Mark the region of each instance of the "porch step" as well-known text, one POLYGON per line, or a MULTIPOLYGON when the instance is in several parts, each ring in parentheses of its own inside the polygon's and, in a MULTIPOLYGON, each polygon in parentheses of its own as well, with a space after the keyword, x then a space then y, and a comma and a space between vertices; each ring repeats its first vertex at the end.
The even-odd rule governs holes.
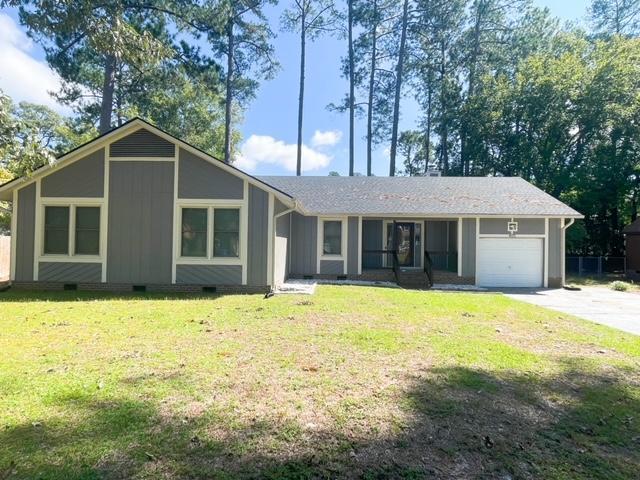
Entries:
POLYGON ((400 270, 398 273, 398 283, 400 287, 408 289, 427 289, 431 288, 431 286, 427 275, 424 271, 420 270, 410 270, 404 271, 400 270))

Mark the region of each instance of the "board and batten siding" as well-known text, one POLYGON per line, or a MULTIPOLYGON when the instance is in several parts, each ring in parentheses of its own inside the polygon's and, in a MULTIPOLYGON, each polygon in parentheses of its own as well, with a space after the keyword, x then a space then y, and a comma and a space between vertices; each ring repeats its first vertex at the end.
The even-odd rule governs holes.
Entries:
POLYGON ((41 197, 103 198, 104 193, 104 175, 105 149, 103 148, 73 163, 42 178, 41 185, 41 197))
MULTIPOLYGON (((517 235, 545 235, 545 220, 542 218, 514 218, 513 220, 518 223, 518 228, 517 235)), ((508 223, 512 220, 504 218, 480 218, 480 234, 483 235, 491 234, 496 235, 504 235, 508 234, 508 223)))
POLYGON ((36 198, 36 185, 33 183, 18 191, 18 207, 16 227, 16 240, 15 280, 21 282, 26 282, 33 281, 34 267, 35 218, 36 198))
POLYGON ((102 263, 54 262, 39 262, 38 280, 48 282, 101 283, 102 263))
POLYGON ((476 273, 475 271, 476 255, 476 218, 464 218, 462 221, 462 277, 474 277, 476 273))
POLYGON ((317 273, 317 234, 318 221, 316 216, 304 216, 296 212, 292 212, 291 235, 292 240, 291 247, 291 268, 290 273, 297 275, 312 275, 317 273))
POLYGON ((107 259, 107 283, 146 284, 170 284, 172 280, 173 197, 174 181, 174 166, 172 162, 136 161, 111 162, 110 168, 108 248, 107 259))
POLYGON ((251 185, 249 186, 248 211, 248 232, 247 284, 253 286, 265 286, 271 283, 268 277, 268 210, 269 194, 260 188, 251 185))
POLYGON ((549 287, 562 287, 562 267, 561 263, 563 258, 562 251, 562 240, 561 219, 549 219, 549 235, 548 240, 549 244, 548 248, 549 256, 549 268, 548 275, 549 287))
POLYGON ((348 217, 347 225, 348 227, 347 247, 347 274, 352 275, 357 275, 359 270, 358 260, 359 261, 358 249, 359 247, 358 243, 359 241, 359 217, 348 217))
POLYGON ((179 150, 178 198, 183 199, 235 199, 239 200, 243 199, 244 183, 242 179, 217 167, 210 162, 199 157, 183 149, 179 150))
POLYGON ((277 218, 274 225, 275 231, 274 256, 274 276, 275 284, 281 284, 287 280, 290 269, 290 264, 289 259, 290 249, 291 213, 289 213, 277 218))

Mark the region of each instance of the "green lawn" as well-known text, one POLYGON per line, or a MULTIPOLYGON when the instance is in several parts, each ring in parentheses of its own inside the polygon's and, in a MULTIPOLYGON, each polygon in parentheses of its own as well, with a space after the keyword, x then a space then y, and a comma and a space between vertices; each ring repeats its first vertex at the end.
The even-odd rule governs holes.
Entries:
POLYGON ((379 288, 322 286, 315 296, 279 296, 266 300, 259 296, 116 296, 70 292, 51 293, 7 292, 0 294, 0 478, 81 479, 116 478, 391 478, 636 479, 640 468, 640 338, 492 294, 418 292, 379 288))

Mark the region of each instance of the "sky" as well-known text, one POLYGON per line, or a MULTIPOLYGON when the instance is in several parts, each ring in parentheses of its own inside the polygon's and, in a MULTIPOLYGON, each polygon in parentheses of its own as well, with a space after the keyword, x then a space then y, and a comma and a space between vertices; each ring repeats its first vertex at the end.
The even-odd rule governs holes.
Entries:
MULTIPOLYGON (((266 12, 277 35, 274 44, 281 68, 274 80, 262 82, 255 99, 249 104, 239 125, 243 139, 240 144, 236 165, 252 174, 261 175, 295 175, 296 158, 299 51, 297 35, 278 31, 280 14, 288 2, 281 0, 280 5, 272 7, 266 12)), ((327 175, 331 170, 343 175, 348 174, 348 115, 328 111, 327 105, 344 97, 348 87, 347 80, 340 77, 340 58, 346 49, 346 41, 329 37, 323 37, 307 45, 306 93, 303 129, 303 175, 327 175)), ((19 23, 14 9, 0 9, 0 84, 0 88, 16 102, 25 101, 44 104, 63 114, 71 114, 69 108, 57 104, 49 93, 58 89, 60 81, 44 60, 42 49, 27 38, 23 28, 19 23)), ((552 14, 564 21, 583 23, 590 0, 534 0, 535 5, 549 8, 552 14)), ((364 119, 356 118, 355 172, 366 172, 364 119)), ((414 101, 402 102, 400 129, 413 128, 419 113, 414 101)), ((388 175, 388 147, 382 146, 375 151, 373 161, 373 174, 388 175)))

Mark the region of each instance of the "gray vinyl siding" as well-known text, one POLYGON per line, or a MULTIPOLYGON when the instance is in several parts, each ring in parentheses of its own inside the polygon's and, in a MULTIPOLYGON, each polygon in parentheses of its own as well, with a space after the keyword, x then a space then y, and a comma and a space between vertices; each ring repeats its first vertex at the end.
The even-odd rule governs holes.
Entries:
POLYGON ((304 216, 296 212, 292 213, 291 238, 291 274, 308 275, 317 273, 317 217, 313 216, 304 216))
POLYGON ((38 266, 39 272, 38 276, 39 281, 48 282, 63 282, 86 283, 101 283, 102 264, 98 263, 53 262, 40 262, 38 266))
POLYGON ((242 282, 242 265, 176 265, 176 284, 206 285, 240 285, 242 282))
POLYGON ((189 152, 180 148, 179 158, 178 197, 186 199, 243 199, 244 181, 240 178, 189 152))
POLYGON ((549 271, 548 273, 550 286, 561 286, 562 278, 561 262, 562 256, 562 245, 561 238, 562 232, 560 228, 561 224, 560 219, 549 219, 549 235, 548 239, 549 243, 549 271))
POLYGON ((34 259, 35 219, 36 191, 36 185, 34 183, 18 191, 18 209, 16 231, 16 258, 15 281, 33 281, 34 259))
POLYGON ((363 268, 370 269, 382 268, 382 254, 365 254, 364 250, 382 250, 383 248, 382 242, 383 226, 382 220, 363 220, 362 224, 363 232, 362 237, 363 245, 363 253, 362 258, 363 264, 363 268))
MULTIPOLYGON (((514 218, 514 221, 518 222, 518 230, 517 234, 526 235, 544 235, 545 231, 545 224, 544 219, 524 218, 514 218)), ((482 218, 480 221, 480 234, 508 234, 507 225, 510 219, 502 218, 482 218)))
POLYGON ((110 145, 110 157, 174 157, 176 147, 173 143, 158 136, 143 128, 115 142, 110 145))
POLYGON ((274 256, 274 273, 276 283, 284 282, 288 277, 290 270, 289 256, 290 250, 290 242, 291 214, 287 214, 280 217, 275 220, 275 233, 274 256))
POLYGON ((462 232, 462 277, 475 277, 476 245, 476 220, 472 218, 467 219, 463 219, 462 232))
POLYGON ((110 169, 109 214, 107 277, 109 283, 157 284, 170 284, 172 268, 173 202, 173 188, 174 166, 172 162, 135 162, 111 162, 110 169))
POLYGON ((41 180, 41 197, 62 197, 95 198, 103 197, 104 191, 104 156, 105 150, 103 148, 67 166, 48 175, 41 180))
POLYGON ((247 281, 248 285, 257 286, 267 286, 271 281, 267 279, 268 251, 268 193, 252 185, 249 188, 248 209, 248 238, 247 281))
POLYGON ((344 262, 341 260, 320 260, 320 274, 333 275, 343 275, 344 272, 343 269, 344 262))
POLYGON ((348 217, 348 234, 347 241, 348 239, 347 256, 347 274, 358 274, 358 252, 359 244, 358 246, 359 232, 358 233, 359 225, 359 217, 348 217))

